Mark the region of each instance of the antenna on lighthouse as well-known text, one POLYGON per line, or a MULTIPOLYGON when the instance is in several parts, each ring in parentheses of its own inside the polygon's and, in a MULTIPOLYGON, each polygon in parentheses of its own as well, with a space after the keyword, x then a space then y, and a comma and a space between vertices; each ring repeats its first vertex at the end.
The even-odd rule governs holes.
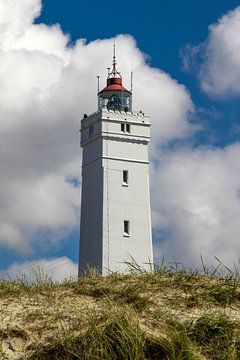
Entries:
POLYGON ((133 69, 131 72, 131 92, 132 94, 133 86, 133 69))
POLYGON ((113 52, 113 73, 115 76, 116 72, 116 46, 115 41, 114 39, 113 52))
POLYGON ((97 88, 99 94, 100 88, 100 76, 97 76, 97 88))
POLYGON ((100 108, 100 99, 99 95, 100 87, 100 77, 98 74, 97 79, 97 90, 98 104, 98 111, 100 108))

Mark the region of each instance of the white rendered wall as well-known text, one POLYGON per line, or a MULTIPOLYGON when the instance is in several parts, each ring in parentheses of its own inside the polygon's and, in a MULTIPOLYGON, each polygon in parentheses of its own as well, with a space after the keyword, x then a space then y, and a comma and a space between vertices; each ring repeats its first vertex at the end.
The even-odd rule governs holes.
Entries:
POLYGON ((149 187, 148 158, 148 144, 150 137, 149 126, 150 128, 149 118, 142 114, 122 113, 104 110, 96 113, 87 118, 82 120, 81 135, 81 144, 83 148, 83 166, 82 175, 83 179, 82 188, 80 256, 80 274, 88 267, 98 267, 104 275, 111 271, 126 272, 128 268, 125 262, 132 261, 132 257, 141 267, 149 268, 149 263, 153 263, 151 225, 149 187), (128 220, 130 224, 130 232, 128 237, 124 232, 123 220, 128 220), (121 128, 121 123, 130 123, 130 133, 122 133, 121 128), (127 170, 129 174, 128 187, 123 182, 123 170, 127 170), (92 124, 94 128, 93 137, 89 138, 89 128, 92 124))
POLYGON ((152 256, 152 243, 149 198, 149 193, 143 189, 148 189, 148 166, 145 164, 122 162, 118 162, 109 160, 105 160, 104 169, 104 208, 103 219, 103 262, 104 274, 107 270, 125 272, 128 268, 125 262, 135 260, 137 264, 146 268, 146 263, 153 261, 152 256), (129 170, 129 185, 127 187, 122 184, 122 170, 129 170), (123 223, 127 219, 130 223, 130 230, 129 237, 124 234, 124 230, 123 223))

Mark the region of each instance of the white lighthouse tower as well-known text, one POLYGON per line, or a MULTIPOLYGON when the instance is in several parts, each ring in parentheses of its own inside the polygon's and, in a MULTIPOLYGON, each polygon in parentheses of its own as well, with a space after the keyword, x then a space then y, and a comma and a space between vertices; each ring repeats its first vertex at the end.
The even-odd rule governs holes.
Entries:
POLYGON ((149 117, 142 112, 132 112, 132 93, 123 87, 121 74, 116 70, 115 45, 114 48, 113 67, 107 78, 107 86, 102 90, 98 92, 98 111, 89 116, 85 115, 81 122, 81 145, 83 149, 82 170, 82 186, 81 209, 79 273, 80 277, 90 268, 96 268, 102 275, 106 275, 113 271, 120 272, 126 272, 130 269, 126 262, 135 262, 145 269, 150 269, 153 262, 150 206, 148 146, 150 139, 150 124, 149 117))

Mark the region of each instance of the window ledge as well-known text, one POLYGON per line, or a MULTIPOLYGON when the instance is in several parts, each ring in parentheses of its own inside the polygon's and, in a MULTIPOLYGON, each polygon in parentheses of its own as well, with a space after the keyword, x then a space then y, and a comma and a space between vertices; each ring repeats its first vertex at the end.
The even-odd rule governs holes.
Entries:
POLYGON ((126 183, 122 183, 123 188, 124 187, 128 187, 130 185, 126 183))
POLYGON ((130 235, 126 233, 125 233, 124 232, 123 237, 128 237, 129 239, 130 235))

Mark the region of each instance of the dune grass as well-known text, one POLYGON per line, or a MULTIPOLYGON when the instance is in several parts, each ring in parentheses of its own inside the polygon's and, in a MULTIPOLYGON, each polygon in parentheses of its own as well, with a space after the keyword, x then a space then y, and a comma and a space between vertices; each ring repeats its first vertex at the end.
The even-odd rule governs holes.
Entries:
POLYGON ((239 273, 231 271, 219 263, 216 268, 208 268, 204 266, 201 270, 194 270, 175 264, 163 264, 152 272, 146 272, 133 263, 130 267, 130 274, 122 275, 113 273, 105 278, 93 272, 77 281, 69 279, 60 284, 53 281, 41 271, 37 270, 30 279, 23 277, 13 282, 0 281, 0 306, 2 310, 0 325, 0 359, 14 359, 19 352, 19 359, 30 360, 57 359, 72 360, 76 359, 97 360, 206 360, 240 360, 240 286, 239 273))

